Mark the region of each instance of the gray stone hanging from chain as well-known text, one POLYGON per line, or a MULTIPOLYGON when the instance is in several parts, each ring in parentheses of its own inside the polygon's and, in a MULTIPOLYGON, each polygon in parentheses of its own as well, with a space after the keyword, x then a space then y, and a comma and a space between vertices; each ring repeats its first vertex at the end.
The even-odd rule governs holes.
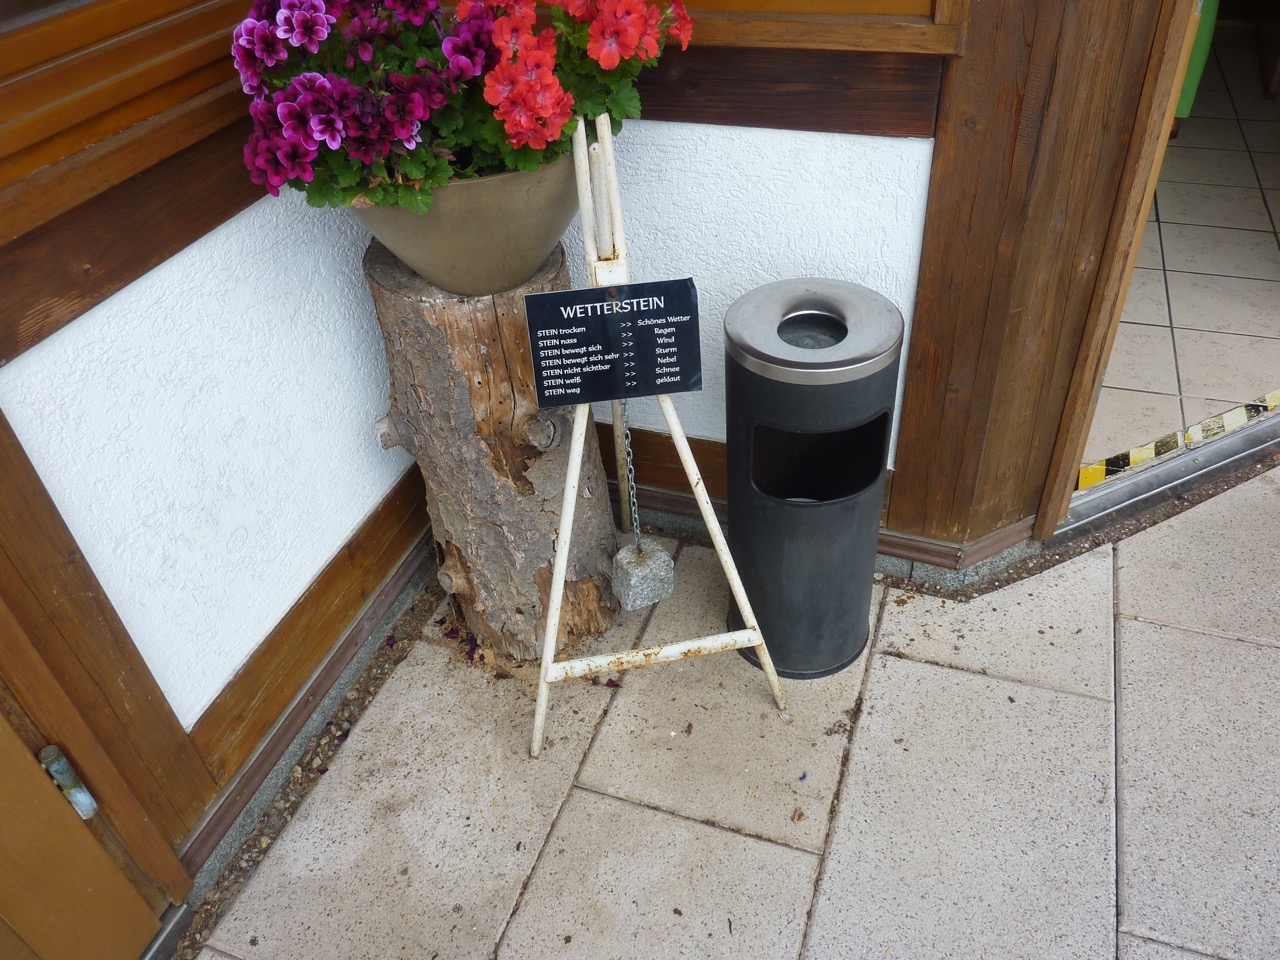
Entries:
POLYGON ((674 589, 674 561, 655 538, 642 534, 639 523, 633 454, 625 399, 614 408, 622 421, 626 465, 625 476, 619 484, 620 510, 629 511, 630 527, 633 537, 613 558, 613 589, 623 609, 630 611, 654 604, 671 595, 674 589))

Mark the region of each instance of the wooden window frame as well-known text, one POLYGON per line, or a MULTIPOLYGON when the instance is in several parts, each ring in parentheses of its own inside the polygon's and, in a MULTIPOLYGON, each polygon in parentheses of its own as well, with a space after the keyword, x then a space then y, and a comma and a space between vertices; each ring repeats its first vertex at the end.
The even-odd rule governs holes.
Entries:
POLYGON ((795 12, 796 4, 778 0, 694 0, 689 9, 697 24, 695 43, 708 46, 755 47, 949 55, 962 55, 970 0, 809 0, 806 12, 795 12))

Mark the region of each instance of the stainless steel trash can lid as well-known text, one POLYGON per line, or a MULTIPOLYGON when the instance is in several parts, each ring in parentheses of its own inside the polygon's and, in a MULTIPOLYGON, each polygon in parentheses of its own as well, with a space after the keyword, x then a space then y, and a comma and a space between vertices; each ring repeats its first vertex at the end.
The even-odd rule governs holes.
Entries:
POLYGON ((803 278, 768 283, 740 297, 727 310, 724 323, 726 349, 731 356, 749 370, 770 379, 801 384, 835 384, 865 378, 898 361, 905 329, 900 311, 888 298, 858 284, 831 279, 803 278))

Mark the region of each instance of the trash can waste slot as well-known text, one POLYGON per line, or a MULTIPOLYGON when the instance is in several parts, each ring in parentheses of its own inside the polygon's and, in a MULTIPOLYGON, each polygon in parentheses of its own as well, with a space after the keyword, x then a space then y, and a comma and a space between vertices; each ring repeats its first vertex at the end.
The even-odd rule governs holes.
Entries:
POLYGON ((793 346, 806 349, 823 349, 836 345, 848 336, 848 327, 842 319, 828 312, 816 310, 806 310, 789 315, 783 319, 777 329, 778 335, 783 341, 793 346))
POLYGON ((753 426, 750 458, 752 483, 761 494, 781 500, 798 503, 818 503, 835 501, 858 494, 876 482, 882 473, 890 429, 890 415, 887 411, 864 423, 847 429, 816 432, 788 431, 759 422, 753 426))

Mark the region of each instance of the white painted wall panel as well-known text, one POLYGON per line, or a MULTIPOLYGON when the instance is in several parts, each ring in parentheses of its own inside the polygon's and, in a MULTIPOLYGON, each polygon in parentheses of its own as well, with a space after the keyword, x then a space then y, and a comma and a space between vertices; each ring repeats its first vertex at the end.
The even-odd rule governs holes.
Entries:
MULTIPOLYGON (((616 143, 633 282, 693 276, 699 292, 704 391, 680 396, 676 404, 687 434, 721 441, 725 436, 724 405, 723 317, 730 304, 743 294, 767 282, 798 277, 823 277, 860 283, 888 297, 903 311, 908 337, 915 298, 933 141, 641 121, 628 123, 616 143)), ((642 400, 628 404, 633 424, 666 432, 656 401, 642 400)), ((575 284, 586 284, 577 225, 568 241, 575 284)), ((597 419, 610 420, 608 403, 595 407, 597 419)), ((897 434, 896 418, 890 464, 897 434)))
MULTIPOLYGON (((359 265, 367 236, 345 212, 311 210, 291 191, 263 200, 0 370, 0 404, 182 723, 190 726, 411 462, 403 451, 381 451, 371 425, 386 409, 387 372, 376 320, 359 265)), ((629 123, 618 144, 634 281, 694 276, 701 305, 704 390, 677 401, 690 435, 724 439, 723 314, 732 300, 764 282, 815 275, 856 281, 886 294, 911 319, 933 142, 648 122, 629 123)), ((665 430, 655 403, 635 403, 635 423, 665 430)), ((576 282, 583 283, 578 235, 567 239, 576 282)))
POLYGON ((402 451, 382 451, 371 424, 386 411, 387 374, 380 334, 359 263, 368 237, 344 211, 312 211, 294 192, 261 201, 0 370, 0 405, 181 721, 189 727, 397 480, 410 460, 402 451))

